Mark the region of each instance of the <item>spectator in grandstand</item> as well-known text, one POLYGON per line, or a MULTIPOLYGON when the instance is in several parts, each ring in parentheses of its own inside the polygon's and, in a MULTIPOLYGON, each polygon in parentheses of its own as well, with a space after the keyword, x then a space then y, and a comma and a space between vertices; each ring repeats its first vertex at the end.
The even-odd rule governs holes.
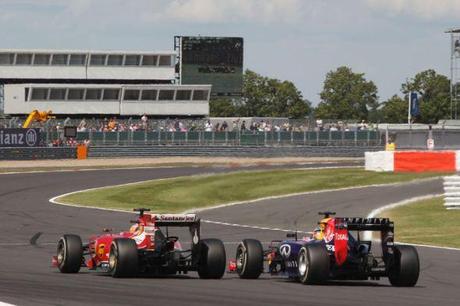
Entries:
POLYGON ((80 132, 86 132, 87 130, 87 124, 85 119, 83 118, 80 122, 77 128, 77 131, 80 132))
POLYGON ((243 119, 240 130, 242 131, 246 131, 247 130, 246 125, 246 121, 244 120, 243 119))
POLYGON ((117 124, 116 119, 115 117, 112 117, 109 121, 107 125, 108 130, 113 132, 116 131, 117 124))
POLYGON ((232 126, 232 131, 237 131, 238 129, 238 127, 240 119, 235 119, 234 121, 233 119, 232 126))
POLYGON ((221 128, 219 129, 222 131, 226 131, 228 127, 228 125, 226 121, 225 120, 222 124, 221 128))
POLYGON ((212 132, 213 128, 213 126, 210 120, 207 120, 206 124, 205 125, 205 131, 208 132, 212 132))
POLYGON ((366 123, 365 124, 365 120, 362 120, 358 127, 358 130, 367 130, 368 127, 366 123))
POLYGON ((146 130, 147 130, 148 126, 148 118, 146 114, 144 113, 141 118, 142 126, 143 129, 146 130))
POLYGON ((218 123, 216 123, 215 127, 215 131, 218 132, 219 132, 220 125, 219 121, 218 123))

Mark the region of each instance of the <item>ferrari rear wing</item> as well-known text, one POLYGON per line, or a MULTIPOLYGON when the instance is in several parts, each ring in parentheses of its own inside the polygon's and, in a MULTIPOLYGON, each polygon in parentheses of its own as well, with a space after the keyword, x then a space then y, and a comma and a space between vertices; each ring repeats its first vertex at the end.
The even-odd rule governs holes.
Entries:
POLYGON ((343 218, 336 218, 336 227, 345 227, 349 230, 362 231, 386 231, 393 230, 395 224, 387 218, 362 218, 354 217, 352 218, 348 217, 343 218))

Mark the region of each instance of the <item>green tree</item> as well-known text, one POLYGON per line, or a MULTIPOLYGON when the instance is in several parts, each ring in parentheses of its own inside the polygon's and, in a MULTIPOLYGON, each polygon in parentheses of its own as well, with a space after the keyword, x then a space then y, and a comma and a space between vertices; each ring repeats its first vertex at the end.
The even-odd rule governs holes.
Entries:
POLYGON ((381 110, 382 118, 383 122, 388 123, 407 123, 408 106, 408 102, 400 97, 395 95, 383 103, 381 110))
POLYGON ((215 117, 232 117, 239 116, 239 113, 240 109, 239 105, 230 99, 226 98, 211 98, 210 103, 210 116, 215 117))
POLYGON ((368 120, 369 111, 375 111, 378 106, 377 86, 371 81, 366 80, 363 73, 355 73, 348 67, 343 66, 334 71, 330 71, 326 76, 323 89, 320 95, 321 101, 315 111, 316 118, 335 119, 343 119, 368 120))
POLYGON ((402 84, 402 91, 405 95, 406 102, 411 91, 417 92, 420 96, 420 115, 416 120, 416 122, 425 123, 436 123, 440 120, 450 118, 450 81, 446 76, 438 74, 434 70, 430 69, 416 74, 414 78, 402 84))
POLYGON ((262 76, 250 70, 246 70, 243 77, 243 104, 240 109, 239 114, 247 116, 278 117, 303 118, 311 112, 311 104, 306 100, 304 100, 301 93, 291 81, 282 81, 262 76))

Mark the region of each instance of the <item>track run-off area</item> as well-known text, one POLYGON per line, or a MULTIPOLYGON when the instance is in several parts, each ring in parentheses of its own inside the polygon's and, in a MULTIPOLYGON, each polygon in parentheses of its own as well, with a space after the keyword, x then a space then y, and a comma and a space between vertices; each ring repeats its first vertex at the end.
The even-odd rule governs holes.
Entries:
MULTIPOLYGON (((0 302, 22 305, 149 305, 156 304, 179 305, 283 305, 287 304, 336 305, 367 304, 378 305, 457 305, 460 298, 460 251, 437 248, 418 247, 421 264, 421 276, 415 288, 396 288, 390 286, 388 280, 332 282, 322 286, 306 286, 283 278, 264 275, 259 280, 240 280, 236 274, 226 274, 222 280, 200 280, 196 273, 164 278, 113 279, 104 274, 83 271, 77 274, 60 274, 56 268, 51 268, 51 256, 55 254, 57 240, 62 234, 71 233, 80 235, 84 241, 92 234, 98 233, 104 228, 111 228, 116 232, 128 228, 132 216, 126 213, 57 205, 50 203, 49 199, 62 194, 84 189, 148 180, 206 173, 218 173, 236 170, 227 168, 173 167, 163 168, 24 173, 0 175, 0 253, 2 260, 0 267, 0 302)), ((199 212, 201 219, 213 221, 202 223, 202 238, 213 237, 222 239, 226 246, 228 258, 234 258, 236 243, 245 238, 255 238, 265 242, 286 237, 286 232, 266 229, 289 229, 309 232, 318 220, 318 211, 332 210, 343 216, 366 216, 373 210, 383 206, 413 198, 442 193, 442 179, 425 180, 394 185, 362 187, 346 190, 312 193, 280 198, 267 199, 244 205, 227 206, 199 212), (242 227, 237 224, 255 226, 242 227)), ((311 164, 304 167, 321 167, 321 164, 311 164)), ((396 223, 395 232, 397 241, 398 228, 396 223)))

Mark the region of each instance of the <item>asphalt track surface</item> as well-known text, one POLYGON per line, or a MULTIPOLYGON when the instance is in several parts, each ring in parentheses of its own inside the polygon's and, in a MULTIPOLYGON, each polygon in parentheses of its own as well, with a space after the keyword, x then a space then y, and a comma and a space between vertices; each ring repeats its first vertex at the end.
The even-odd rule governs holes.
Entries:
MULTIPOLYGON (((155 169, 113 170, 0 175, 0 257, 0 301, 22 305, 230 305, 457 305, 460 300, 460 252, 418 247, 421 260, 421 275, 416 288, 392 288, 385 278, 380 281, 332 282, 323 286, 305 286, 281 277, 270 277, 264 274, 259 280, 241 280, 234 274, 226 274, 222 280, 200 280, 194 272, 184 276, 163 278, 114 279, 103 274, 85 271, 72 275, 60 273, 50 266, 50 257, 55 254, 56 240, 64 233, 76 233, 84 238, 98 232, 103 228, 112 228, 116 231, 126 230, 132 218, 129 214, 56 205, 49 203, 48 199, 60 194, 87 188, 161 178, 210 172, 229 171, 221 168, 159 168, 155 169), (42 233, 35 244, 31 239, 38 232, 42 233)), ((442 192, 441 180, 432 180, 424 182, 382 187, 371 187, 306 195, 211 210, 199 213, 203 219, 232 223, 305 230, 310 230, 318 219, 317 210, 333 209, 341 215, 364 216, 374 208, 413 197, 442 192)), ((260 230, 203 223, 201 236, 221 238, 226 244, 228 257, 234 257, 235 243, 244 238, 257 238, 264 242, 285 237, 283 232, 260 230)))

